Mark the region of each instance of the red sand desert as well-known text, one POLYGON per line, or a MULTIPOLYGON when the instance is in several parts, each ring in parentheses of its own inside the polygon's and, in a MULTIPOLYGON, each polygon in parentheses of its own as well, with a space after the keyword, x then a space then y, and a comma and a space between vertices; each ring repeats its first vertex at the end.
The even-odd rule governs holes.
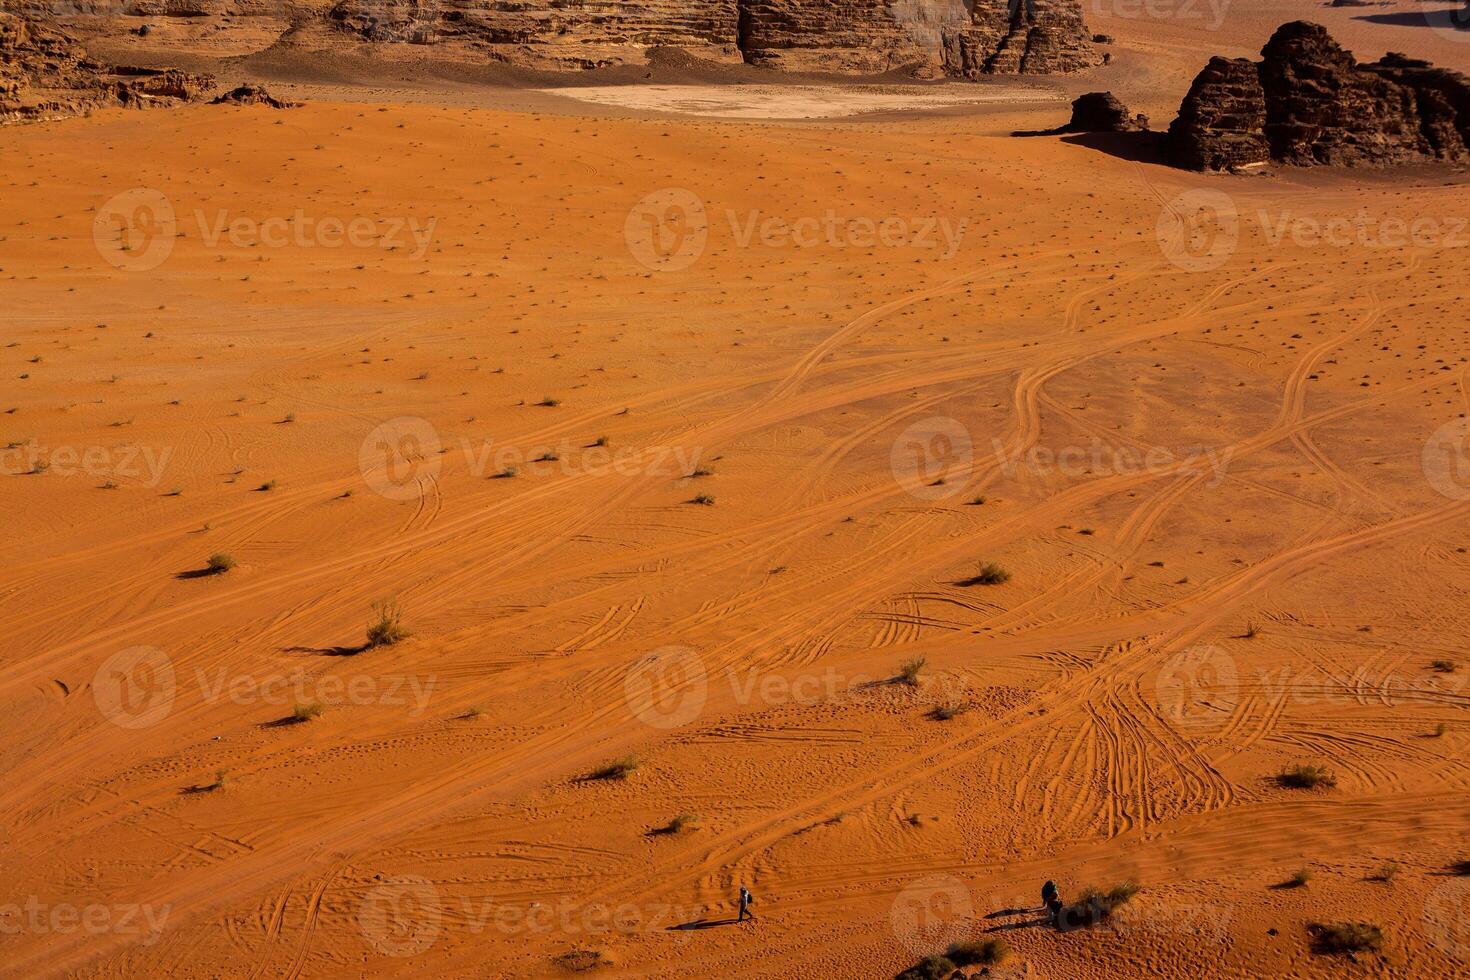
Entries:
POLYGON ((1068 138, 1008 136, 1061 123, 1072 95, 1108 88, 1162 129, 1209 54, 1253 56, 1283 19, 1319 20, 1363 60, 1393 49, 1470 70, 1470 45, 1444 33, 1360 19, 1382 9, 1294 3, 1233 6, 1220 24, 1084 6, 1090 27, 1117 36, 1113 63, 1076 76, 935 83, 766 80, 756 94, 686 77, 581 94, 390 72, 381 80, 241 69, 304 106, 111 110, 0 131, 0 508, 4 707, 0 975, 8 977, 889 977, 967 942, 999 962, 958 966, 964 977, 1464 976, 1470 969, 1470 649, 1469 192, 1463 166, 1196 174, 1068 138), (1067 902, 1129 883, 1107 919, 1054 929, 1036 909, 1049 878, 1067 902), (1325 953, 1320 926, 1377 927, 1377 951, 1325 953), (1203 226, 1183 212, 1224 201, 1225 217, 1203 226), (754 892, 754 921, 736 922, 740 886, 754 892))

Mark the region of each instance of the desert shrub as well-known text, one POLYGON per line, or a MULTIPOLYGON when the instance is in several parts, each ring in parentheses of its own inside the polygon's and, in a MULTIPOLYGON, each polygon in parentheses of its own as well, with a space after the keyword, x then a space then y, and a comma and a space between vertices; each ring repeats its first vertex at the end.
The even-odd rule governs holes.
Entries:
POLYGON ((692 503, 700 505, 709 506, 715 504, 715 498, 711 495, 702 493, 696 496, 692 499, 692 503))
POLYGON ((926 658, 916 657, 904 661, 899 668, 898 678, 902 683, 913 686, 918 684, 920 673, 926 664, 926 658))
POLYGON ((1313 937, 1313 949, 1319 953, 1337 955, 1368 951, 1378 951, 1382 944, 1382 932, 1380 927, 1374 924, 1359 922, 1355 923, 1315 924, 1308 928, 1313 937))
POLYGON ((375 618, 367 627, 367 639, 369 648, 392 645, 406 638, 410 635, 401 625, 401 607, 396 599, 391 598, 374 602, 373 607, 375 618))
POLYGON ((934 955, 925 958, 915 965, 897 975, 896 980, 945 980, 953 974, 956 968, 955 963, 943 956, 934 955))
POLYGON ((1287 887, 1297 888, 1305 886, 1313 879, 1314 875, 1313 871, 1309 868, 1304 867, 1299 869, 1289 878, 1283 884, 1287 887))
POLYGON ((1123 882, 1106 891, 1091 886, 1083 889, 1077 900, 1064 907, 1059 914, 1058 925, 1065 930, 1081 927, 1085 928, 1107 921, 1117 909, 1128 903, 1138 893, 1139 887, 1131 882, 1123 882))
POLYGON ((948 721, 967 711, 970 706, 957 702, 952 701, 936 706, 930 713, 930 718, 939 721, 948 721))
POLYGON ((222 552, 210 555, 206 561, 207 571, 211 574, 222 574, 236 568, 236 561, 231 555, 222 552))
POLYGON ((552 958, 555 964, 568 972, 576 973, 587 972, 609 964, 613 962, 600 950, 570 950, 552 958))
POLYGON ((1321 787, 1336 787, 1336 775, 1325 767, 1313 765, 1297 765, 1283 771, 1277 777, 1277 782, 1282 786, 1290 788, 1311 789, 1321 787))
POLYGON ((1011 574, 996 562, 986 562, 981 565, 976 575, 964 580, 960 584, 964 586, 977 585, 997 585, 1010 581, 1011 574))
POLYGON ((979 941, 956 943, 948 950, 947 956, 956 966, 995 965, 1004 961, 1009 956, 1009 948, 1003 940, 998 938, 988 938, 979 941))
POLYGON ((640 760, 632 756, 628 756, 613 761, 593 771, 588 778, 595 780, 623 780, 640 766, 640 760))
POLYGON ((294 722, 301 723, 318 718, 322 713, 322 706, 318 703, 298 703, 293 708, 291 718, 294 722))
POLYGON ((1455 662, 1445 659, 1436 659, 1431 662, 1431 666, 1436 672, 1449 673, 1455 671, 1456 667, 1455 662))
POLYGON ((678 834, 688 830, 697 829, 701 824, 700 818, 691 814, 680 814, 671 819, 663 829, 666 834, 678 834))

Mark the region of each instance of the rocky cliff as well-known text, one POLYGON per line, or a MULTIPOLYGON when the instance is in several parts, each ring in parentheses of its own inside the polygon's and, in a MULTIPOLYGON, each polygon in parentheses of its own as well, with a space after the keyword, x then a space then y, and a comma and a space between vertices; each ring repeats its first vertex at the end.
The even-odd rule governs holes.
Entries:
MULTIPOLYGON (((83 31, 96 35, 125 36, 149 29, 148 47, 164 53, 172 48, 234 56, 268 48, 325 49, 362 42, 380 56, 503 63, 535 69, 574 70, 646 62, 650 49, 676 49, 705 60, 789 70, 869 74, 909 68, 920 74, 965 77, 1002 73, 1040 74, 1077 71, 1103 61, 1083 21, 1080 0, 63 0, 83 31)), ((43 2, 47 0, 0 0, 0 6, 43 2)))
POLYGON ((1359 65, 1320 25, 1299 21, 1282 25, 1262 50, 1262 62, 1214 58, 1194 81, 1169 132, 1168 148, 1176 163, 1193 169, 1216 170, 1275 162, 1294 165, 1369 166, 1470 159, 1470 77, 1392 53, 1377 63, 1359 65))
POLYGON ((201 99, 213 81, 211 77, 170 69, 149 69, 106 65, 92 59, 74 38, 55 28, 0 11, 0 121, 8 122, 66 117, 97 107, 118 106, 131 108, 180 104, 201 99))

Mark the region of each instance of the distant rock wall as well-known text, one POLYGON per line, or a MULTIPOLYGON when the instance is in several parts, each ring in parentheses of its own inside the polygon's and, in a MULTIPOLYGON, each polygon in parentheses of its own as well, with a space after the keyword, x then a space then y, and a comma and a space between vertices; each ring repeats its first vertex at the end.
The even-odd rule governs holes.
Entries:
POLYGON ((1214 57, 1193 83, 1169 132, 1168 147, 1174 162, 1191 169, 1220 170, 1276 162, 1289 165, 1378 166, 1435 160, 1460 161, 1470 160, 1470 77, 1392 53, 1377 63, 1360 65, 1319 25, 1298 20, 1281 26, 1263 49, 1261 62, 1214 57))
POLYGON ((647 48, 674 47, 707 59, 796 71, 878 73, 906 67, 963 77, 1000 73, 1039 74, 1076 71, 1102 62, 1083 20, 1079 0, 680 0, 337 0, 326 15, 335 26, 369 41, 422 44, 468 43, 501 60, 537 67, 584 68, 642 61, 647 48))

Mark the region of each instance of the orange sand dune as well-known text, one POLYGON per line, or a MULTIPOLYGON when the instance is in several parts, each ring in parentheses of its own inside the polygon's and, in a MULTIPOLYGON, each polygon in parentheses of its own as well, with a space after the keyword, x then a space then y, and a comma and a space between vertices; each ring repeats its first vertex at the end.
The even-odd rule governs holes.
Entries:
POLYGON ((1465 326, 1470 200, 1460 171, 1202 176, 1113 155, 1105 141, 975 135, 1056 121, 1055 103, 994 115, 796 123, 609 118, 587 103, 550 113, 343 98, 286 112, 212 107, 94 117, 8 130, 0 152, 0 446, 3 699, 12 723, 3 747, 3 976, 161 977, 891 976, 955 942, 1002 938, 1009 953, 987 976, 1451 976, 1470 970, 1467 726, 1470 453, 1465 326), (1047 878, 1067 897, 1132 880, 1138 893, 1098 926, 1057 931, 1034 911, 1047 878), (1382 949, 1349 959, 1313 950, 1314 924, 1373 923, 1382 949), (397 599, 406 638, 364 649, 375 601, 397 599), (1335 784, 1293 789, 1277 778, 1294 765, 1325 766, 1335 784), (756 893, 755 922, 732 923, 740 884, 756 893))

